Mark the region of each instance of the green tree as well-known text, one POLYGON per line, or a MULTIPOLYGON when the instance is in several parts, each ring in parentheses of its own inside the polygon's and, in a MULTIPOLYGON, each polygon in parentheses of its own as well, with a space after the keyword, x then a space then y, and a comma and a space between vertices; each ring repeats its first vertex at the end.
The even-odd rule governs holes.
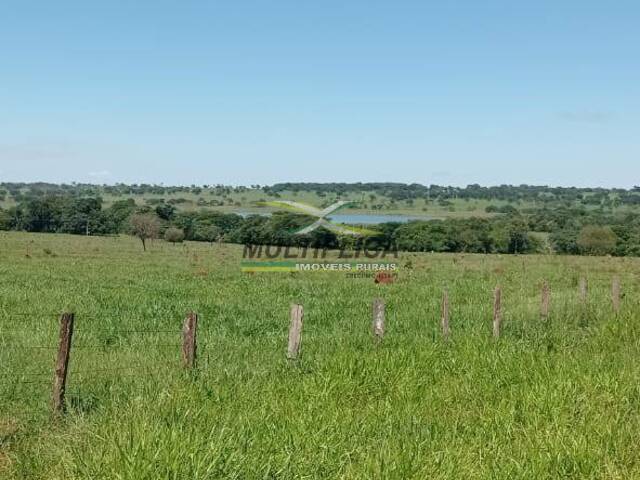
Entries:
POLYGON ((572 228, 560 229, 562 230, 553 231, 549 237, 550 242, 553 248, 557 253, 566 254, 572 254, 576 255, 580 253, 580 249, 577 242, 578 231, 572 228))
POLYGON ((65 233, 78 234, 103 233, 103 226, 104 222, 102 210, 102 199, 98 197, 93 198, 79 198, 68 201, 62 209, 62 213, 60 231, 65 233))
POLYGON ((9 213, 1 208, 0 209, 0 230, 10 230, 11 226, 11 218, 9 213))
POLYGON ((172 220, 174 216, 177 208, 173 205, 165 203, 162 203, 156 206, 155 211, 159 218, 168 221, 172 220))
POLYGON ((127 225, 127 221, 135 210, 136 206, 134 199, 128 199, 124 200, 115 201, 109 208, 104 211, 105 219, 107 225, 107 230, 112 233, 116 233, 125 232, 127 225))
POLYGON ((509 237, 509 242, 508 253, 525 253, 529 251, 531 244, 529 237, 527 224, 521 217, 514 217, 510 222, 507 229, 509 237))
POLYGON ((33 198, 27 201, 23 213, 22 221, 24 230, 35 232, 56 232, 59 228, 62 222, 62 210, 66 200, 60 196, 47 196, 42 198, 33 198))
POLYGON ((198 228, 196 232, 196 236, 198 240, 206 241, 212 244, 217 240, 222 239, 222 229, 215 225, 206 225, 198 228))

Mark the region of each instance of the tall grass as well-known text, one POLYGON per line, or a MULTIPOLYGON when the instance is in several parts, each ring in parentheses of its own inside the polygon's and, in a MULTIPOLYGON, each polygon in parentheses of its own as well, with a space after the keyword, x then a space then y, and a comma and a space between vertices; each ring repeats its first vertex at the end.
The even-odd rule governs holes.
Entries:
POLYGON ((158 242, 146 253, 130 238, 88 238, 10 233, 0 237, 0 478, 84 479, 327 478, 632 478, 640 476, 636 440, 640 425, 639 263, 636 259, 410 254, 398 259, 403 268, 396 284, 378 285, 367 279, 348 279, 339 273, 265 274, 245 275, 239 272, 241 248, 192 244, 175 247, 158 242), (64 421, 51 421, 49 399, 54 355, 56 346, 57 314, 65 309, 77 313, 68 385, 68 413, 64 421), (186 311, 199 312, 198 370, 191 375, 180 368, 180 327, 186 311), (289 306, 295 302, 304 304, 305 317, 301 360, 286 361, 289 306), (371 299, 382 296, 386 302, 385 340, 377 348, 371 338, 371 299), (502 286, 502 326, 500 340, 491 338, 493 287, 502 286), (440 327, 442 291, 446 286, 450 303, 450 339, 445 342, 440 327), (612 277, 619 275, 624 295, 619 313, 614 315, 610 297, 612 277), (550 315, 540 319, 540 295, 544 280, 551 288, 550 315), (579 301, 579 278, 589 278, 589 300, 586 306, 579 301))

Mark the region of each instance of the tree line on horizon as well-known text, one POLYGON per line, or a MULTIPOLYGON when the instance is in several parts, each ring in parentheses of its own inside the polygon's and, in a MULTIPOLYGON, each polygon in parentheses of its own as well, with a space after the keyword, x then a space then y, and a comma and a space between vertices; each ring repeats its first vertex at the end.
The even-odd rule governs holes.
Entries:
POLYGON ((235 193, 244 193, 250 190, 258 190, 268 196, 277 197, 288 192, 295 194, 305 191, 313 192, 322 198, 329 195, 338 197, 356 193, 381 196, 394 201, 429 200, 474 199, 519 202, 527 201, 547 205, 559 203, 617 207, 622 205, 640 206, 640 185, 630 189, 595 187, 555 187, 543 185, 510 185, 482 186, 478 184, 470 184, 465 187, 384 182, 326 183, 296 182, 277 183, 270 186, 266 185, 234 186, 215 184, 180 186, 169 186, 153 184, 129 184, 99 185, 78 183, 66 184, 55 184, 43 182, 24 183, 20 182, 2 182, 0 186, 0 202, 10 198, 17 203, 35 197, 54 195, 70 195, 78 197, 96 196, 155 195, 164 195, 187 194, 200 195, 206 191, 212 195, 225 196, 235 193))
POLYGON ((119 200, 106 207, 100 197, 82 197, 71 195, 45 195, 29 198, 8 209, 0 209, 0 230, 96 235, 136 234, 145 245, 147 239, 162 238, 175 243, 185 240, 210 242, 223 241, 232 243, 289 246, 304 246, 316 248, 358 248, 358 242, 369 248, 380 247, 419 252, 515 253, 544 253, 640 256, 640 213, 613 214, 600 210, 589 210, 579 206, 535 209, 523 214, 514 208, 503 208, 504 213, 488 218, 449 219, 383 223, 372 227, 380 233, 360 240, 319 229, 305 236, 293 233, 312 222, 314 218, 286 212, 277 212, 270 216, 227 214, 209 210, 183 211, 168 203, 140 206, 132 199, 119 200))

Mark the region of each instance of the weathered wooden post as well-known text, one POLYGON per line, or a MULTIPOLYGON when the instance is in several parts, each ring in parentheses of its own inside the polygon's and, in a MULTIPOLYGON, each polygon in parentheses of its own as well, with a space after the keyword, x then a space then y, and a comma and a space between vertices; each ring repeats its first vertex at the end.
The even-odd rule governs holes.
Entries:
POLYGON ((499 338, 500 334, 501 320, 501 289, 498 285, 494 291, 494 297, 493 320, 493 334, 494 338, 499 338))
POLYGON ((196 335, 197 331, 198 315, 192 312, 190 312, 187 316, 184 321, 182 333, 183 337, 182 358, 184 367, 188 369, 192 369, 195 367, 197 352, 197 340, 196 335))
POLYGON ((442 333, 446 341, 448 339, 450 334, 449 317, 449 300, 448 293, 447 289, 443 289, 442 304, 441 321, 442 333))
POLYGON ((546 320, 549 315, 550 299, 551 293, 549 285, 547 281, 545 280, 542 287, 541 298, 541 319, 546 320))
POLYGON ((581 276, 579 284, 580 299, 582 303, 586 303, 588 298, 588 282, 586 278, 581 276))
POLYGON ((615 276, 612 281, 611 293, 612 297, 612 303, 613 309, 616 314, 619 313, 620 308, 621 292, 621 287, 620 278, 617 276, 615 276))
POLYGON ((287 355, 288 359, 294 360, 298 358, 300 352, 303 323, 303 306, 299 304, 292 304, 290 312, 290 324, 287 355))
POLYGON ((372 309, 372 313, 373 319, 372 323, 373 333, 375 339, 379 343, 383 340, 385 328, 385 305, 384 300, 377 298, 373 300, 372 309))
POLYGON ((63 313, 60 319, 59 344, 54 373, 52 400, 53 411, 56 416, 64 413, 66 408, 65 403, 65 397, 66 381, 73 335, 74 317, 74 313, 63 313))

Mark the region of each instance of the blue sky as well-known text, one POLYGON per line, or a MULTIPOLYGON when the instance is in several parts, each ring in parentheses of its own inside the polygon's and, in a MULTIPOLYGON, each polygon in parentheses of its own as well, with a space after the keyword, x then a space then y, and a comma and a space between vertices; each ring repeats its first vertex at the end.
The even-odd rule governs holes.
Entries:
POLYGON ((43 2, 6 0, 0 3, 0 181, 133 182, 176 184, 268 184, 280 181, 392 181, 465 185, 469 183, 629 186, 640 183, 640 6, 639 2, 547 1, 288 1, 163 1, 43 2))

